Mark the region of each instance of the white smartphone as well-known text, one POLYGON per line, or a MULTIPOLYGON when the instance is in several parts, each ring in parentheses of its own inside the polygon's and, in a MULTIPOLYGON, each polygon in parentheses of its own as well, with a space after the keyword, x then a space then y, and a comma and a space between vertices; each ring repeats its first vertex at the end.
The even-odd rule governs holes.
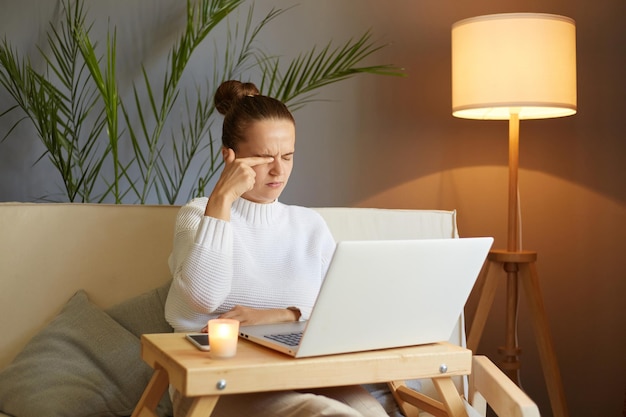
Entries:
POLYGON ((189 341, 200 350, 205 351, 210 351, 210 346, 209 341, 207 333, 190 333, 186 335, 186 339, 189 341))

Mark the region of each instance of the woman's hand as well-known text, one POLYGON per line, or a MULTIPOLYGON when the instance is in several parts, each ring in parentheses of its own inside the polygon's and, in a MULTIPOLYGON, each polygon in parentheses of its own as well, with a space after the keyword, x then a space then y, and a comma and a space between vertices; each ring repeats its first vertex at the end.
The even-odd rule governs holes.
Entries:
MULTIPOLYGON (((292 310, 286 309, 256 309, 238 305, 229 311, 220 315, 218 318, 224 318, 238 320, 241 325, 247 325, 268 324, 282 322, 295 321, 297 318, 297 313, 292 310)), ((208 330, 206 325, 200 332, 207 332, 208 330)))
POLYGON ((272 157, 252 157, 236 158, 233 149, 223 149, 224 163, 224 168, 211 194, 205 211, 205 215, 229 221, 230 215, 230 210, 233 202, 242 195, 254 187, 256 176, 253 166, 270 163, 275 159, 272 157))

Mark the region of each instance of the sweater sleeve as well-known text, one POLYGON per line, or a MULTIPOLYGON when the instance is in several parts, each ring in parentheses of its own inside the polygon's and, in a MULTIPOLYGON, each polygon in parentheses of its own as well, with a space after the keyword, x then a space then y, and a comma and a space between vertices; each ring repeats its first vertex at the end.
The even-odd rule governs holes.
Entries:
POLYGON ((207 198, 192 201, 181 209, 177 218, 172 253, 169 260, 170 269, 173 276, 173 291, 180 302, 185 304, 198 313, 211 313, 222 304, 230 292, 232 283, 233 267, 232 229, 228 222, 219 219, 203 216, 207 198))

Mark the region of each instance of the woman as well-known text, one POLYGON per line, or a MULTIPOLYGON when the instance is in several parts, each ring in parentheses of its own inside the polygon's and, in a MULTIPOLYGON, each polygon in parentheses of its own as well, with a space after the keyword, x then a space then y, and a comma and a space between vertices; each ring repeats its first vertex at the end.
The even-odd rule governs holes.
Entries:
MULTIPOLYGON (((224 117, 222 140, 223 171, 209 197, 194 199, 182 208, 177 217, 173 250, 169 260, 173 280, 165 307, 166 318, 177 332, 206 331, 207 320, 215 317, 236 319, 243 325, 291 321, 308 318, 335 248, 335 243, 324 221, 315 211, 302 207, 285 205, 277 201, 287 183, 292 170, 295 150, 295 121, 286 106, 278 100, 261 95, 254 84, 228 81, 220 85, 215 95, 215 107, 224 117)), ((320 390, 278 392, 222 396, 211 416, 386 416, 382 406, 361 387, 343 387, 320 390)), ((187 405, 177 392, 173 394, 175 417, 184 417, 187 405)))

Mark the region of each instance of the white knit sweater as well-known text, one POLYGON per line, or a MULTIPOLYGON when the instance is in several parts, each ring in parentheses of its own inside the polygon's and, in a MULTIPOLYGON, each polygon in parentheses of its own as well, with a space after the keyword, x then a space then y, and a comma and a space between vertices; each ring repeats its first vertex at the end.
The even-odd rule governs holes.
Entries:
POLYGON ((176 222, 173 249, 169 259, 169 265, 173 280, 165 306, 166 319, 177 332, 198 331, 206 325, 208 319, 213 318, 239 305, 255 308, 284 308, 296 305, 302 311, 302 319, 308 318, 335 248, 334 239, 320 215, 311 209, 279 203, 259 204, 240 198, 233 204, 230 222, 203 216, 208 199, 204 197, 193 200, 180 209, 176 222))

